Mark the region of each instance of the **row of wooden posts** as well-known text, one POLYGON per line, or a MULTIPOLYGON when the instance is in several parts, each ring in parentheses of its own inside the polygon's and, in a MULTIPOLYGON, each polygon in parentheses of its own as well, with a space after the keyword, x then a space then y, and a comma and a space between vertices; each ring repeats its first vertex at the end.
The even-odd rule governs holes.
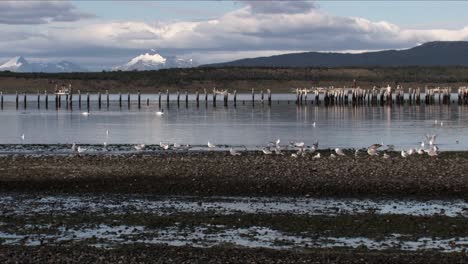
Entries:
MULTIPOLYGON (((450 104, 451 89, 447 89, 443 91, 434 89, 426 89, 423 98, 420 89, 409 89, 408 97, 404 97, 405 93, 401 90, 397 90, 394 92, 385 92, 373 90, 355 89, 350 93, 338 89, 322 91, 317 90, 313 91, 296 89, 296 105, 313 104, 336 105, 390 105, 394 104, 401 105, 406 103, 411 104, 450 104), (308 94, 313 94, 313 100, 308 100, 308 94), (319 94, 323 94, 322 99, 319 94), (438 94, 438 100, 435 99, 438 94)), ((463 87, 458 90, 458 104, 468 105, 468 87, 463 87)), ((212 105, 216 107, 218 95, 223 96, 223 103, 226 108, 229 100, 229 93, 213 91, 212 98, 212 105)), ((260 101, 262 104, 266 101, 269 106, 272 104, 272 94, 270 90, 267 90, 266 99, 263 90, 260 93, 260 101)), ((73 108, 73 93, 63 95, 65 98, 66 107, 73 108)), ((56 94, 52 94, 55 98, 55 108, 58 109, 62 107, 62 95, 56 94)), ((46 90, 43 95, 45 99, 44 102, 46 110, 49 108, 49 95, 46 90)), ((195 99, 197 107, 200 105, 200 94, 197 90, 195 94, 195 99)), ((102 109, 102 94, 98 91, 98 108, 102 109)), ((28 102, 27 94, 23 93, 23 106, 26 110, 28 102)), ((82 94, 78 90, 78 107, 82 108, 82 94)), ((0 92, 0 101, 1 109, 4 109, 4 97, 3 92, 0 92)), ((118 106, 123 108, 123 98, 122 93, 119 93, 118 106)), ((86 92, 86 108, 89 109, 90 105, 90 94, 86 92)), ((110 103, 109 94, 107 90, 105 94, 106 107, 109 107, 110 103)), ((137 102, 138 108, 141 108, 141 94, 138 90, 137 97, 137 102)), ((37 107, 41 108, 41 95, 38 91, 37 96, 37 107)), ((237 91, 232 93, 234 106, 237 106, 237 91)), ((16 108, 18 109, 20 105, 20 96, 17 91, 16 96, 16 108)), ((158 92, 158 102, 159 108, 161 108, 162 98, 162 93, 158 92)), ((130 109, 131 101, 131 94, 127 92, 127 105, 130 109)), ((204 92, 204 101, 207 106, 209 97, 206 89, 204 92)), ((255 103, 255 92, 252 88, 251 102, 253 106, 255 103)), ((181 95, 178 90, 176 94, 177 100, 177 106, 180 106, 180 99, 181 95)), ((166 102, 168 107, 170 100, 170 93, 166 90, 166 102)), ((186 90, 185 95, 185 105, 188 106, 188 93, 186 90)), ((149 106, 149 98, 146 98, 146 105, 149 106)), ((245 104, 245 99, 242 103, 245 104)))
MULTIPOLYGON (((219 95, 223 96, 223 102, 225 107, 228 107, 229 97, 229 93, 225 92, 222 93, 213 91, 212 98, 213 98, 212 102, 214 107, 216 107, 217 101, 217 96, 219 95)), ((69 94, 64 94, 66 106, 68 108, 73 108, 73 93, 69 94)), ((55 108, 58 109, 62 107, 62 95, 58 94, 52 94, 55 98, 55 108)), ((49 95, 46 90, 43 95, 45 99, 44 100, 45 108, 49 109, 49 95)), ((28 103, 28 96, 25 92, 23 95, 23 106, 26 110, 28 103)), ((78 105, 80 109, 82 106, 82 95, 79 90, 77 94, 78 98, 78 105)), ((105 94, 106 100, 106 107, 110 107, 110 95, 107 90, 105 94)), ((20 103, 20 96, 17 91, 15 101, 16 105, 16 109, 19 109, 20 103)), ((98 106, 100 110, 102 107, 102 96, 101 92, 98 92, 98 106)), ((86 108, 90 109, 90 94, 86 92, 86 108)), ((3 92, 0 92, 0 99, 1 109, 4 109, 4 96, 3 92)), ((141 94, 138 90, 137 95, 137 102, 138 108, 141 108, 141 94)), ((41 108, 41 95, 38 91, 37 96, 37 107, 41 108)), ((119 93, 119 100, 118 98, 119 107, 123 107, 123 98, 122 93, 119 93)), ((127 105, 129 109, 131 105, 131 95, 128 91, 127 96, 127 105)), ((267 92, 267 101, 268 105, 271 105, 271 93, 269 89, 267 92)), ((162 98, 162 93, 158 92, 158 102, 159 108, 161 108, 162 98)), ((237 106, 237 92, 234 90, 233 97, 234 106, 237 106)), ((205 105, 207 105, 209 100, 207 91, 205 89, 204 96, 205 105)), ((166 100, 167 106, 169 106, 170 100, 170 95, 169 91, 166 91, 166 100)), ((199 106, 200 102, 200 94, 197 90, 196 95, 196 105, 199 106)), ((179 91, 177 91, 177 105, 180 106, 180 99, 181 95, 179 91)), ((189 99, 188 98, 188 93, 186 90, 185 95, 185 105, 188 106, 189 99)), ((264 97, 265 97, 263 89, 260 94, 261 98, 261 103, 264 104, 264 97)), ((255 104, 255 92, 252 88, 252 104, 255 104)), ((149 106, 149 97, 146 100, 146 105, 149 106)), ((245 101, 243 101, 244 105, 245 101)))

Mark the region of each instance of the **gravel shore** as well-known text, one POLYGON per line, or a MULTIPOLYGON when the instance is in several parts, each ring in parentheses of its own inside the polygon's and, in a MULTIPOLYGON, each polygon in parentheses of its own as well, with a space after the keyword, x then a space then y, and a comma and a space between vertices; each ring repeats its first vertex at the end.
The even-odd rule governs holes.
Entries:
POLYGON ((260 152, 251 151, 240 156, 231 156, 225 152, 166 153, 115 155, 88 155, 42 156, 12 155, 0 157, 0 190, 9 191, 29 191, 71 193, 145 193, 165 195, 201 195, 205 196, 218 195, 251 196, 286 196, 387 197, 427 197, 468 198, 468 152, 445 152, 436 157, 414 155, 404 159, 397 153, 390 153, 391 158, 369 157, 366 153, 356 158, 350 150, 345 157, 329 158, 331 150, 322 150, 322 159, 313 159, 311 154, 305 157, 293 158, 287 152, 283 155, 264 155, 260 152))

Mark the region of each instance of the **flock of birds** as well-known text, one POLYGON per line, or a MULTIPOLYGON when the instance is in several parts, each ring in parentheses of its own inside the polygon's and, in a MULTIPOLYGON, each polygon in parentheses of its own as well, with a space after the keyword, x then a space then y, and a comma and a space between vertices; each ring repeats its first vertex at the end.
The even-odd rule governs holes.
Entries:
MULTIPOLYGON (((265 155, 284 155, 288 150, 292 158, 304 157, 310 154, 314 154, 312 159, 320 159, 323 155, 318 151, 319 144, 318 140, 311 145, 313 146, 308 146, 303 142, 291 142, 287 145, 281 145, 281 140, 277 139, 276 141, 269 142, 266 146, 262 148, 262 153, 265 155)), ((437 135, 427 135, 421 143, 419 148, 411 148, 407 150, 403 149, 400 153, 402 158, 407 158, 412 155, 422 155, 426 154, 432 157, 439 155, 439 149, 436 143, 437 135)), ((390 156, 388 152, 394 152, 394 146, 382 144, 374 144, 368 147, 366 151, 367 155, 370 157, 380 156, 380 153, 383 153, 382 158, 389 160, 390 156)), ((172 144, 160 142, 159 147, 163 150, 188 150, 192 147, 188 144, 184 145, 177 143, 172 144)), ((333 159, 339 156, 348 156, 342 148, 336 148, 331 151, 329 158, 333 159)), ((83 153, 89 150, 76 144, 77 143, 73 143, 71 148, 73 152, 83 153)), ((242 152, 231 147, 230 146, 229 151, 230 156, 241 156, 242 152)), ((132 147, 137 151, 141 151, 145 150, 146 146, 145 144, 137 144, 132 147)), ((208 141, 207 145, 208 149, 213 149, 218 148, 218 146, 208 141)), ((362 150, 356 149, 353 156, 357 157, 361 155, 362 150)), ((103 149, 106 150, 108 145, 105 141, 103 144, 103 149)), ((106 135, 109 136, 109 130, 106 130, 106 135)), ((24 134, 20 137, 24 140, 24 134)), ((244 147, 246 151, 248 149, 244 147)))

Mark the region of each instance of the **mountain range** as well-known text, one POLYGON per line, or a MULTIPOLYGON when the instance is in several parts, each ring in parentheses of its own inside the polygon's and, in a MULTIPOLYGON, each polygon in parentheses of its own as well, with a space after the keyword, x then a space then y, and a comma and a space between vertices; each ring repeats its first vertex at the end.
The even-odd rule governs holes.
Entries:
POLYGON ((43 72, 47 73, 68 72, 83 72, 87 71, 87 70, 74 63, 66 61, 62 61, 55 63, 51 63, 31 62, 27 61, 24 57, 18 56, 9 60, 0 66, 0 71, 25 72, 43 72))
POLYGON ((157 53, 153 54, 146 53, 138 56, 130 60, 128 63, 121 65, 113 67, 112 70, 133 71, 157 70, 161 69, 172 68, 187 68, 196 66, 195 62, 191 58, 187 59, 174 56, 168 56, 164 57, 157 53))
POLYGON ((201 66, 216 67, 230 66, 243 67, 341 67, 354 66, 358 67, 383 66, 447 66, 451 65, 455 66, 468 66, 468 42, 464 41, 438 41, 434 42, 429 42, 409 49, 399 50, 388 50, 372 52, 356 53, 310 52, 286 54, 267 57, 262 57, 243 59, 222 63, 203 65, 201 66))

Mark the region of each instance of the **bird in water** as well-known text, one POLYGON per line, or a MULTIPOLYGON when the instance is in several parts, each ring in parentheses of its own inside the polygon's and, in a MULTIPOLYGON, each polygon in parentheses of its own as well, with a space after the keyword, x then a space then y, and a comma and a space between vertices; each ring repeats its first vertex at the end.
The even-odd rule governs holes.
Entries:
POLYGON ((166 144, 162 142, 160 142, 160 147, 165 150, 169 149, 169 144, 166 144))
POLYGON ((321 154, 319 153, 317 153, 314 157, 313 155, 313 159, 317 159, 321 158, 321 154))
POLYGON ((208 148, 216 148, 216 145, 211 143, 210 144, 209 140, 207 144, 208 148))
POLYGON ((82 112, 81 115, 85 116, 89 116, 91 114, 88 112, 82 112))
POLYGON ((138 151, 144 150, 145 146, 145 144, 137 144, 139 145, 135 145, 134 148, 138 151))
POLYGON ((106 130, 106 136, 110 135, 109 134, 109 130, 106 130))
POLYGON ((315 129, 316 126, 316 122, 313 122, 312 125, 315 129))
POLYGON ((164 109, 161 109, 161 111, 157 111, 156 114, 156 115, 160 116, 164 115, 164 109))
POLYGON ((79 153, 83 153, 87 151, 87 149, 85 148, 81 148, 83 147, 78 146, 77 151, 79 153))
POLYGON ((335 148, 335 153, 340 156, 345 156, 345 154, 342 149, 338 148, 335 148))
POLYGON ((23 142, 25 139, 25 135, 23 134, 22 133, 21 137, 20 137, 23 142))
POLYGON ((241 153, 237 151, 232 148, 231 147, 229 151, 231 156, 240 156, 241 154, 241 153))

